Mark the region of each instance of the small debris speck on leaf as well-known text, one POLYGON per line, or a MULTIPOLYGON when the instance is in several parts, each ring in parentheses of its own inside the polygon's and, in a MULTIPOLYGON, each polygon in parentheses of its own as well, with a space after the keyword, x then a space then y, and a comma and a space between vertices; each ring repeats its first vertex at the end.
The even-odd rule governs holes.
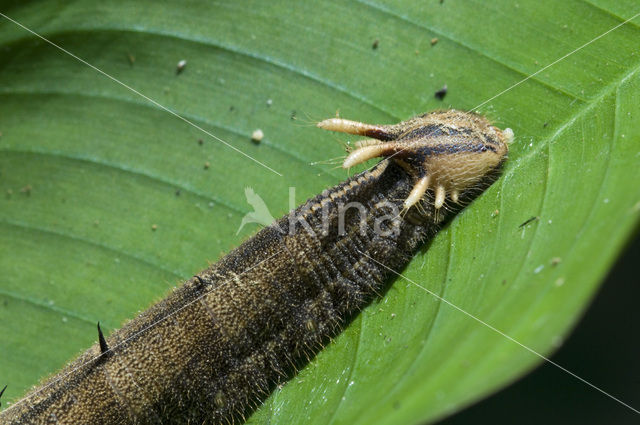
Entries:
POLYGON ((438 43, 439 39, 436 37, 435 37, 430 40, 431 47, 432 46, 433 46, 438 43))
POLYGON ((438 90, 434 93, 435 98, 439 100, 443 100, 447 94, 448 90, 448 88, 446 84, 440 89, 438 90))
POLYGON ((272 99, 267 99, 266 104, 268 107, 272 106, 273 102, 272 99))
POLYGON ((203 139, 198 139, 198 141, 197 141, 199 145, 203 145, 203 139))
POLYGON ((210 164, 207 160, 207 162, 205 162, 204 167, 205 171, 206 170, 210 168, 210 164))
POLYGON ((372 45, 372 49, 374 49, 374 50, 378 48, 379 44, 379 40, 377 39, 373 41, 372 45))
POLYGON ((262 140, 264 136, 264 134, 262 130, 261 129, 257 129, 255 130, 254 130, 251 137, 252 141, 256 143, 260 143, 262 140))
POLYGON ((21 194, 22 193, 26 193, 24 194, 29 195, 31 194, 32 189, 31 185, 27 185, 20 189, 21 194))
POLYGON ((187 62, 185 59, 181 60, 177 63, 176 72, 178 74, 179 74, 185 69, 187 62))
POLYGON ((152 231, 158 230, 156 229, 159 227, 155 224, 154 223, 151 227, 152 231))
POLYGON ((538 216, 533 216, 525 221, 519 225, 519 228, 522 228, 526 226, 526 225, 531 223, 537 220, 539 220, 540 217, 538 216))

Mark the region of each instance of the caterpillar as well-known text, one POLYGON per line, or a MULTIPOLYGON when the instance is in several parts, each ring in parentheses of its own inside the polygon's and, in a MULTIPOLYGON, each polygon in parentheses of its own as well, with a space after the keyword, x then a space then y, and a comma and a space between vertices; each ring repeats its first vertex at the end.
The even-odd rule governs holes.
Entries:
POLYGON ((287 380, 389 284, 390 270, 401 270, 409 261, 417 249, 437 232, 447 220, 495 179, 514 135, 510 129, 500 130, 479 114, 453 110, 426 113, 393 125, 374 125, 337 118, 320 121, 319 128, 365 136, 345 158, 345 169, 377 157, 384 158, 371 169, 358 174, 313 198, 253 236, 215 264, 191 278, 163 299, 105 339, 98 324, 98 342, 56 374, 50 377, 0 414, 2 424, 168 424, 175 423, 222 424, 244 419, 280 383, 287 380))

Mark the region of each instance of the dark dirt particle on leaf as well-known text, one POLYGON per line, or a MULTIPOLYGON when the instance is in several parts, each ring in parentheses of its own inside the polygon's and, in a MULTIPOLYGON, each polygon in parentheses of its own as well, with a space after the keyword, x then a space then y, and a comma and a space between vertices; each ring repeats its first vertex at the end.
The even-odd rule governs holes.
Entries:
POLYGON ((200 145, 203 145, 204 141, 203 143, 203 139, 198 139, 197 143, 200 145))
POLYGON ((372 49, 375 50, 378 48, 379 44, 379 40, 377 39, 375 39, 372 44, 372 49))
POLYGON ((447 94, 448 92, 448 88, 446 84, 441 88, 434 93, 434 97, 439 100, 443 100, 447 94))
POLYGON ((531 217, 519 225, 519 228, 522 228, 528 224, 529 224, 534 221, 538 220, 541 217, 537 216, 533 216, 531 217))

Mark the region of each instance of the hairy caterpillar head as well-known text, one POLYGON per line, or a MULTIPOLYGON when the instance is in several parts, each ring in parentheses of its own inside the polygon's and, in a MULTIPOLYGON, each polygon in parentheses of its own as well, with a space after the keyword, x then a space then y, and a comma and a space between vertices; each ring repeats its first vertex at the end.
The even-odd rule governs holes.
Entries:
POLYGON ((415 185, 404 203, 405 210, 418 203, 429 189, 434 190, 436 210, 442 207, 448 194, 452 201, 457 202, 462 191, 472 187, 500 165, 508 153, 508 145, 513 139, 512 129, 501 130, 495 127, 485 118, 477 114, 454 110, 447 110, 423 114, 394 125, 373 125, 336 118, 319 122, 318 127, 331 130, 372 137, 355 143, 356 148, 348 155, 343 164, 345 169, 376 157, 388 157, 400 164, 415 180, 415 185))

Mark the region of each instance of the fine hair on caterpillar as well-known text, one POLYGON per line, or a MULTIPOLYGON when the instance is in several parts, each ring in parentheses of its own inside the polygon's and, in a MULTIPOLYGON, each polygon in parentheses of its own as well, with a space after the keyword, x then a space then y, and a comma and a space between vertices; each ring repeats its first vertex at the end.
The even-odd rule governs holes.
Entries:
POLYGON ((506 156, 513 132, 496 128, 480 115, 454 110, 426 113, 395 125, 372 125, 339 119, 322 120, 317 126, 330 130, 361 134, 373 138, 358 144, 342 165, 347 168, 375 157, 384 157, 377 165, 319 194, 261 231, 207 269, 194 276, 169 295, 105 338, 98 325, 98 343, 0 414, 3 423, 67 423, 118 424, 189 423, 220 424, 244 418, 279 384, 293 375, 370 302, 389 288, 390 270, 401 270, 424 243, 433 237, 447 219, 493 180, 506 156))

